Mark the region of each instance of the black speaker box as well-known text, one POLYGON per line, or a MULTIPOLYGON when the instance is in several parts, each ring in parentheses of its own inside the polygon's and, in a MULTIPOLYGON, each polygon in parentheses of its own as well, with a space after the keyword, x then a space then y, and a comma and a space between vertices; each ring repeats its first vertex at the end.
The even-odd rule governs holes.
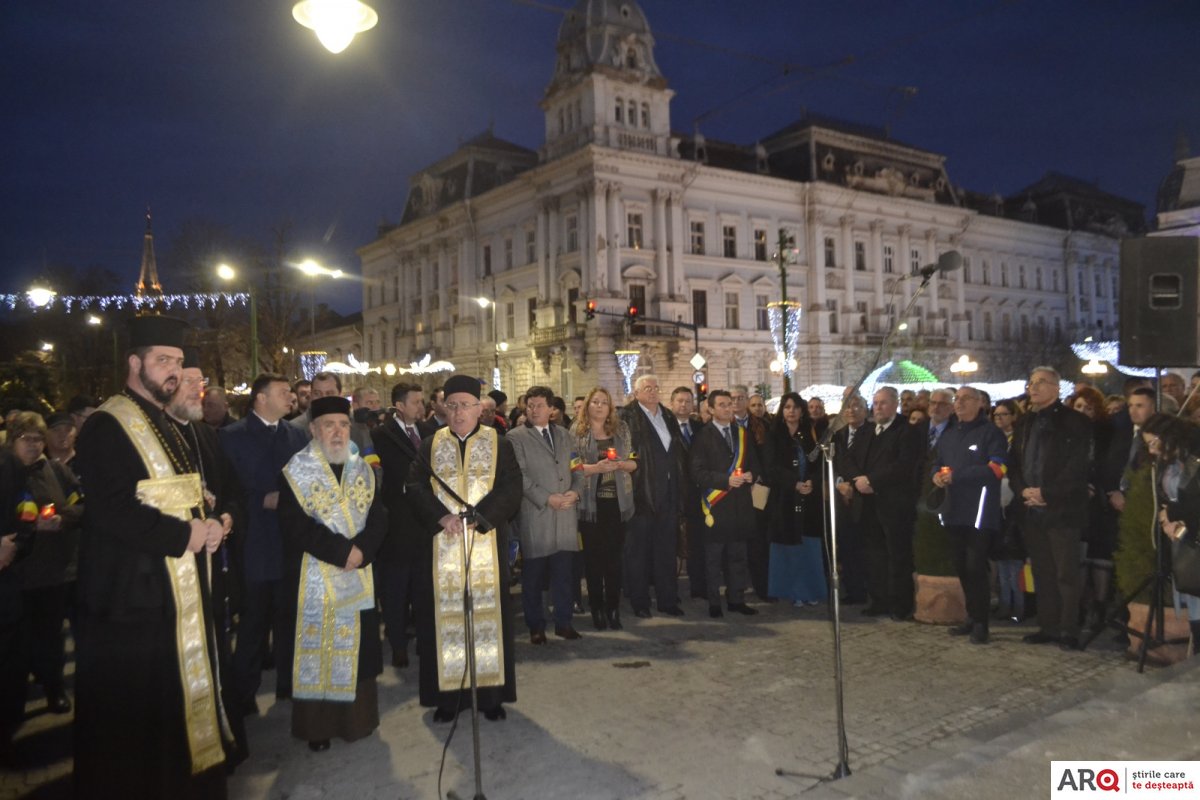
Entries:
POLYGON ((1120 255, 1120 362, 1125 365, 1140 367, 1191 367, 1200 364, 1200 237, 1147 237, 1122 241, 1120 255))

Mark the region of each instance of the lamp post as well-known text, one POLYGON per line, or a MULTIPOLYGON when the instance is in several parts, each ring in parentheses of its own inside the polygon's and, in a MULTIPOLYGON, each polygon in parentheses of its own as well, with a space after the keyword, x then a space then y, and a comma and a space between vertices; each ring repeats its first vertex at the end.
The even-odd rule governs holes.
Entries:
MULTIPOLYGON (((259 370, 259 351, 258 318, 255 288, 253 282, 247 282, 250 310, 250 363, 249 377, 252 381, 259 370)), ((237 276, 236 269, 225 263, 220 263, 217 268, 217 274, 223 280, 229 282, 236 280, 237 276)))
POLYGON ((331 270, 324 267, 312 260, 308 259, 296 266, 310 278, 310 337, 313 341, 309 344, 315 347, 315 282, 317 277, 324 276, 336 279, 342 277, 343 273, 340 269, 331 270))
POLYGON ((963 354, 950 366, 950 370, 953 374, 963 376, 969 375, 975 373, 978 369, 978 363, 971 360, 968 355, 963 354))
POLYGON ((372 7, 358 0, 303 0, 293 6, 293 17, 300 24, 314 31, 322 45, 334 55, 346 49, 356 35, 371 29, 378 23, 378 14, 372 7))
POLYGON ((490 298, 482 296, 475 299, 480 308, 485 310, 490 306, 492 307, 493 321, 492 327, 494 351, 494 360, 492 380, 493 388, 501 390, 500 371, 500 353, 507 351, 509 346, 507 341, 500 341, 498 334, 498 307, 495 290, 495 279, 492 275, 492 294, 490 298))
POLYGON ((793 320, 793 315, 798 318, 800 311, 799 304, 789 301, 787 290, 787 266, 798 262, 798 251, 794 238, 788 235, 781 227, 778 231, 777 247, 774 257, 780 275, 781 301, 778 305, 780 312, 778 335, 775 331, 775 325, 772 325, 772 332, 776 339, 777 358, 773 364, 778 362, 782 373, 783 394, 791 392, 791 376, 796 366, 795 349, 798 332, 798 319, 793 320))

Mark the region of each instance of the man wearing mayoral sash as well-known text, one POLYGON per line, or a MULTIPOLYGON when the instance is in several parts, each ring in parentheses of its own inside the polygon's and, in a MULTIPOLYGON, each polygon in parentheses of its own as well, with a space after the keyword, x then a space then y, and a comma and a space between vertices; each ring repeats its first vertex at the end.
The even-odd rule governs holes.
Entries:
POLYGON ((387 511, 376 488, 374 471, 351 446, 351 402, 339 396, 314 398, 310 406, 312 442, 292 457, 283 470, 280 488, 279 517, 284 543, 285 595, 294 603, 289 613, 295 624, 292 688, 292 733, 318 752, 329 749, 332 737, 353 741, 369 735, 379 724, 376 678, 382 671, 382 652, 371 562, 387 531, 387 511))
POLYGON ((210 556, 225 535, 221 521, 206 517, 202 485, 195 460, 177 428, 168 421, 163 410, 181 384, 184 322, 169 317, 147 316, 132 320, 126 387, 90 416, 79 437, 77 459, 88 490, 78 568, 79 616, 76 671, 75 786, 77 797, 169 798, 222 798, 226 796, 226 747, 233 745, 219 690, 220 680, 210 607, 210 556))
POLYGON ((512 607, 509 588, 505 526, 515 515, 522 499, 522 475, 511 444, 490 427, 480 425, 480 382, 468 375, 453 375, 444 386, 447 424, 421 442, 421 458, 413 463, 408 484, 416 512, 425 530, 433 536, 432 561, 415 566, 413 590, 420 660, 420 704, 435 708, 434 721, 448 722, 470 705, 463 598, 464 579, 469 575, 473 595, 475 655, 479 707, 492 722, 506 717, 502 703, 516 701, 512 607), (464 569, 462 508, 429 473, 429 464, 436 475, 479 513, 473 529, 466 530, 469 569, 464 569))

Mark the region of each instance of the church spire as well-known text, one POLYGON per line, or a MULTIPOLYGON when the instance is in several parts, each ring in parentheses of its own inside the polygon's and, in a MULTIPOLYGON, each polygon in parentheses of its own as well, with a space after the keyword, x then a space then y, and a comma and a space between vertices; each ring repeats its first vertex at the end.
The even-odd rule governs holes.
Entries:
POLYGON ((163 292, 158 277, 153 241, 151 210, 148 205, 146 215, 146 227, 144 238, 140 275, 136 288, 136 293, 139 298, 147 296, 161 296, 163 292))

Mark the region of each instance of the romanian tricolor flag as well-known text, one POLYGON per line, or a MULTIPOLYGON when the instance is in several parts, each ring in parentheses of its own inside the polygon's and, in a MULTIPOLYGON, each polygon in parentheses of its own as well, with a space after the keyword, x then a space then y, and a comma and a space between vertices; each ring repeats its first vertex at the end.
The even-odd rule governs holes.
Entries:
POLYGON ((364 461, 372 468, 379 468, 381 464, 380 458, 374 451, 372 447, 369 446, 364 448, 360 454, 364 461))
MULTIPOLYGON (((735 443, 736 453, 728 471, 729 476, 743 468, 746 450, 745 443, 746 431, 740 425, 734 424, 729 427, 737 432, 735 443)), ((706 527, 713 527, 715 523, 712 513, 712 508, 728 494, 728 490, 711 490, 701 498, 702 508, 706 527)))
POLYGON ((1022 592, 1031 594, 1035 592, 1034 582, 1032 569, 1030 561, 1027 558, 1018 577, 1018 585, 1022 592))
POLYGON ((569 463, 571 472, 582 471, 583 467, 582 461, 577 452, 572 451, 569 463))
POLYGON ((39 509, 37 505, 30 494, 24 493, 17 506, 17 513, 19 521, 26 523, 33 522, 37 519, 39 509))
POLYGON ((1007 469, 1003 456, 993 456, 989 459, 988 466, 996 476, 998 479, 1002 480, 1006 475, 1007 469))
POLYGON ((83 500, 83 495, 78 491, 76 491, 71 493, 67 499, 67 505, 73 505, 77 504, 83 500))

